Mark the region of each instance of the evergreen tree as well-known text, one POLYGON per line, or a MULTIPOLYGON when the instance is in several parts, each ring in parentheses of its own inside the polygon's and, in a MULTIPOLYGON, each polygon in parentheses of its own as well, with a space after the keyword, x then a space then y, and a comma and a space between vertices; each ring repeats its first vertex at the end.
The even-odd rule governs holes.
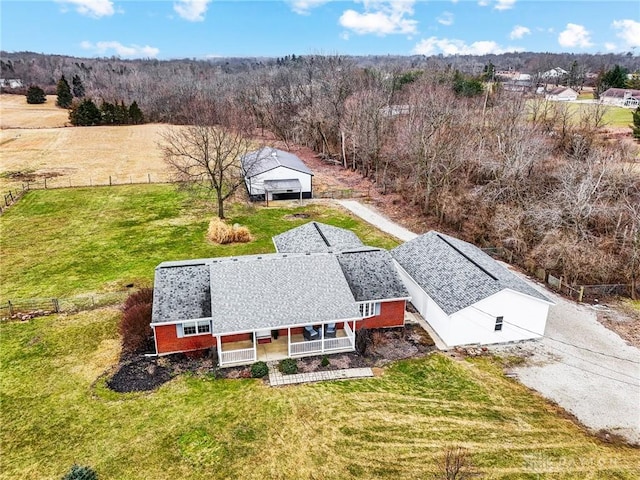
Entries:
POLYGON ((483 79, 486 81, 492 81, 494 80, 495 72, 495 67, 494 65, 490 60, 489 63, 484 66, 483 71, 483 79))
POLYGON ((26 95, 26 99, 28 104, 42 104, 46 102, 46 96, 44 90, 37 86, 33 85, 28 88, 26 95))
POLYGON ((613 69, 610 70, 605 73, 603 79, 603 83, 609 88, 625 88, 626 80, 627 70, 623 68, 616 64, 613 69))
POLYGON ((121 125, 125 125, 129 123, 129 110, 122 100, 120 104, 116 104, 116 124, 121 125))
POLYGON ((633 113, 633 125, 631 126, 633 133, 634 138, 635 138, 640 141, 640 107, 639 105, 633 113))
POLYGON ((70 108, 73 100, 73 98, 69 84, 63 74, 61 78, 57 84, 57 90, 56 88, 57 98, 56 105, 63 108, 70 108))
POLYGON ((102 117, 100 110, 91 99, 86 98, 79 103, 72 105, 69 115, 70 123, 75 126, 88 126, 101 125, 102 117))
POLYGON ((471 97, 479 95, 483 93, 483 86, 482 81, 478 78, 470 77, 466 78, 463 74, 456 70, 453 81, 453 90, 458 96, 471 97))
POLYGON ((104 100, 100 108, 101 113, 102 117, 102 125, 113 125, 117 123, 116 105, 109 102, 104 102, 104 100))
POLYGON ((85 88, 80 77, 77 74, 73 76, 72 83, 73 96, 77 98, 83 98, 85 95, 85 88))
POLYGON ((144 123, 144 118, 143 114, 136 101, 132 101, 134 102, 130 105, 128 114, 130 123, 136 125, 144 123))

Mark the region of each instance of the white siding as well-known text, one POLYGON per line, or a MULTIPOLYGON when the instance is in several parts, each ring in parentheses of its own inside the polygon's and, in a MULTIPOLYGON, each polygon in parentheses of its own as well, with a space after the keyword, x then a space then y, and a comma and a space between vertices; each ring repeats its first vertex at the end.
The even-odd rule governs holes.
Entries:
POLYGON ((469 344, 488 344, 522 340, 543 337, 549 307, 549 303, 509 290, 503 290, 473 305, 451 315, 449 335, 442 339, 450 346, 469 344), (503 317, 503 326, 501 331, 495 331, 496 319, 499 315, 503 317))
POLYGON ((280 166, 266 172, 245 179, 250 195, 264 195, 264 180, 274 180, 297 179, 300 181, 303 193, 307 192, 311 192, 311 181, 312 176, 307 173, 297 171, 283 166, 280 166))

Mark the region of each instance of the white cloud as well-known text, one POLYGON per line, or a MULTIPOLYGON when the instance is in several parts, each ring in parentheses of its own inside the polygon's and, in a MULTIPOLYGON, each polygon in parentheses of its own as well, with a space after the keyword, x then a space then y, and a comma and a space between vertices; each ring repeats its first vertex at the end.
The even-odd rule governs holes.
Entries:
POLYGON ((483 55, 491 53, 498 54, 504 53, 510 51, 516 51, 521 49, 509 47, 504 48, 493 41, 479 41, 468 44, 461 40, 457 39, 448 39, 444 38, 430 37, 431 38, 421 40, 413 49, 413 54, 426 55, 435 55, 441 53, 445 55, 483 55))
POLYGON ((488 0, 479 0, 478 3, 479 6, 488 6, 490 3, 490 1, 488 0))
POLYGON ((609 51, 614 51, 618 48, 617 47, 615 43, 607 42, 604 45, 606 50, 609 51))
POLYGON ((558 43, 563 47, 576 47, 585 48, 593 45, 590 38, 591 33, 583 26, 578 24, 568 23, 564 31, 561 32, 558 37, 558 43))
POLYGON ((329 0, 287 0, 291 8, 294 12, 303 15, 308 15, 311 9, 315 8, 329 2, 329 0))
POLYGON ((623 40, 628 48, 640 47, 640 22, 629 19, 625 19, 621 20, 617 20, 613 21, 612 26, 614 29, 618 30, 617 37, 623 40))
POLYGON ((204 20, 206 11, 211 0, 178 0, 173 6, 175 12, 183 19, 194 22, 204 20))
POLYGON ((494 7, 494 9, 502 11, 503 10, 507 10, 513 8, 514 4, 515 4, 516 0, 497 0, 497 3, 494 7))
POLYGON ((366 34, 375 34, 381 36, 392 34, 413 34, 417 32, 417 21, 409 18, 413 13, 413 8, 414 0, 361 0, 364 6, 365 11, 361 13, 351 9, 344 11, 339 20, 340 25, 349 30, 361 35, 366 34))
POLYGON ((115 12, 112 0, 55 0, 62 5, 69 4, 74 5, 77 12, 83 15, 95 18, 99 18, 105 16, 112 16, 115 12))
POLYGON ((153 58, 157 56, 159 52, 159 49, 151 46, 141 46, 133 44, 126 46, 116 41, 102 41, 95 43, 84 41, 80 43, 83 49, 93 51, 95 54, 104 55, 111 51, 112 51, 118 56, 126 58, 153 58))
POLYGON ((441 25, 449 26, 453 24, 454 22, 454 16, 451 12, 445 11, 438 17, 437 18, 438 23, 443 24, 441 25))
POLYGON ((525 26, 517 25, 515 26, 514 26, 510 34, 510 38, 513 39, 520 39, 527 35, 531 34, 531 30, 525 26))

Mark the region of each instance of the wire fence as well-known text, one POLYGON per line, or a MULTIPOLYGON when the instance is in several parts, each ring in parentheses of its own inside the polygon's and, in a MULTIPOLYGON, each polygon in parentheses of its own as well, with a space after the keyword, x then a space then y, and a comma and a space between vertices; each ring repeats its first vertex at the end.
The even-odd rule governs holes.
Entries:
POLYGON ((72 313, 121 304, 127 297, 131 293, 128 291, 120 291, 98 294, 90 294, 67 297, 47 298, 39 298, 17 299, 8 300, 0 304, 0 320, 4 321, 13 320, 28 320, 35 317, 50 315, 56 313, 72 313))

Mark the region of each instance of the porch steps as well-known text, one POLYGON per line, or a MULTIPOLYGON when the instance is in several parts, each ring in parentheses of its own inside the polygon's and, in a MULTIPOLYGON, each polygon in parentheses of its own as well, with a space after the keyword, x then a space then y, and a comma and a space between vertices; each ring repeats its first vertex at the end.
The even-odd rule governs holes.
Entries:
POLYGON ((277 364, 269 365, 269 381, 271 386, 279 386, 324 381, 351 379, 366 378, 375 376, 371 368, 355 368, 295 374, 287 375, 283 375, 277 368, 277 364))

